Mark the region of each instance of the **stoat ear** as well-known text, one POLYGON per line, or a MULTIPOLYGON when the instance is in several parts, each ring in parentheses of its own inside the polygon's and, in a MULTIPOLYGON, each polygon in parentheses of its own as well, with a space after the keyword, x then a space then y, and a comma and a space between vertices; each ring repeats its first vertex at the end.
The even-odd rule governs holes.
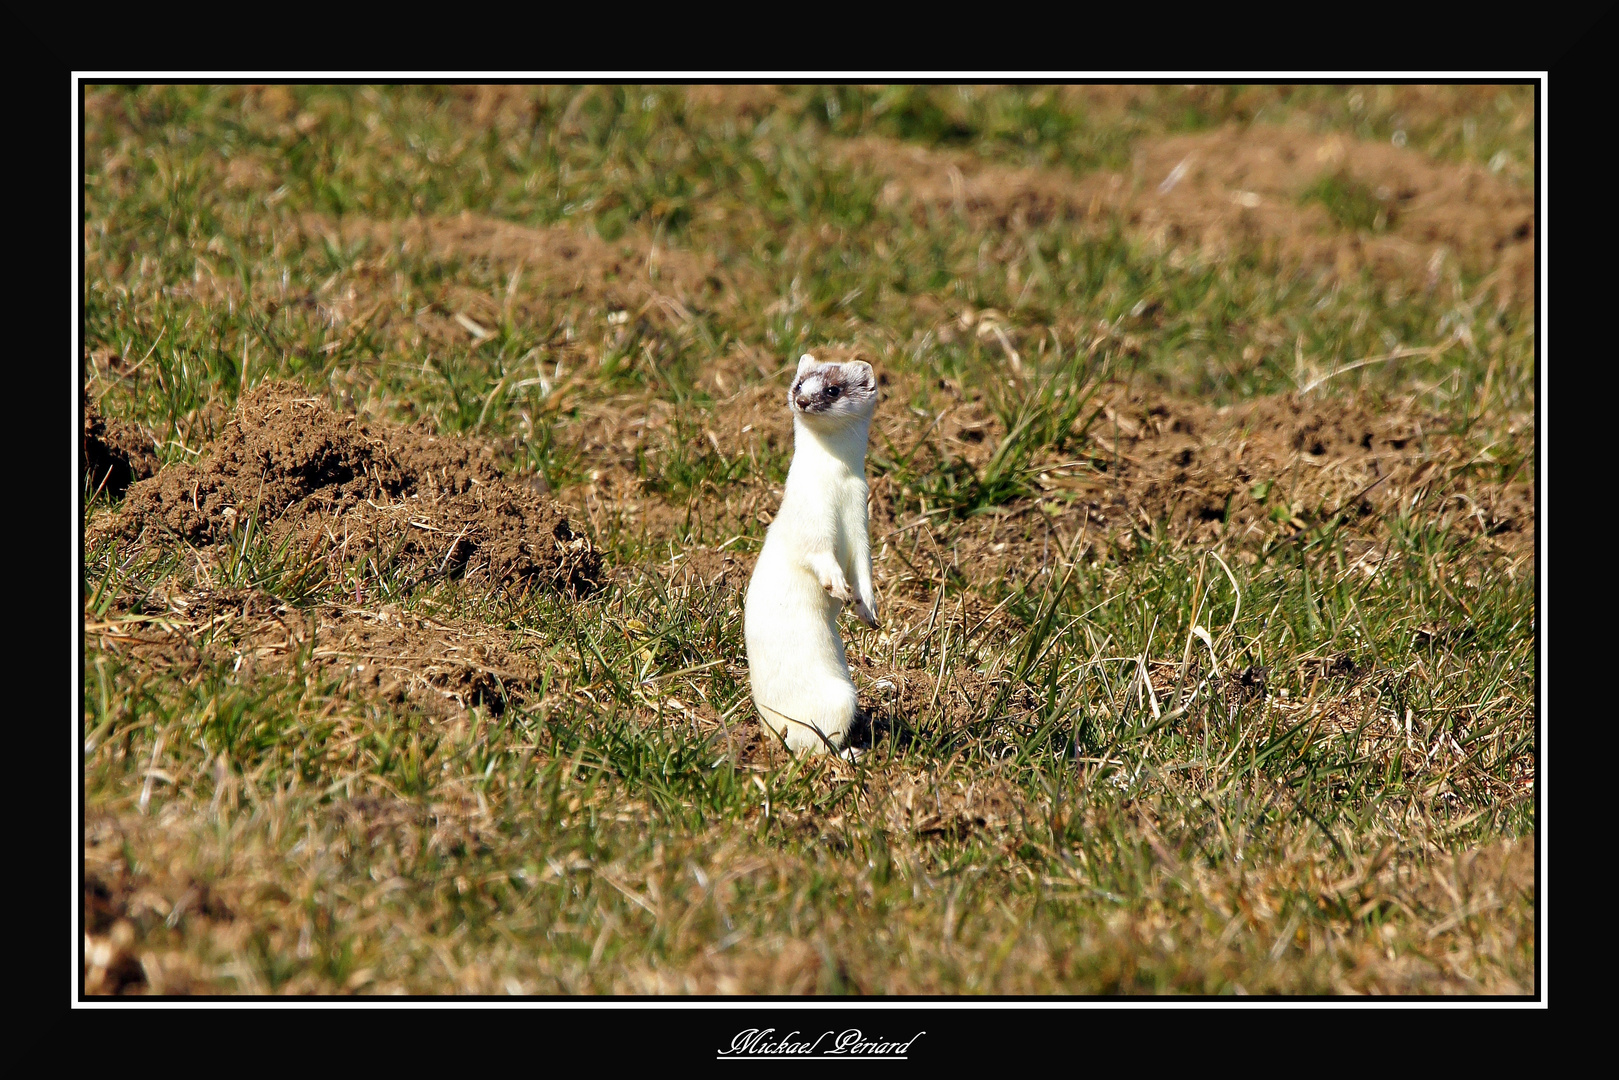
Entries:
POLYGON ((802 355, 798 363, 797 368, 796 375, 802 375, 810 368, 816 366, 818 362, 812 354, 807 353, 802 355))
POLYGON ((876 383, 876 379, 873 367, 870 363, 863 361, 855 361, 852 366, 857 368, 866 382, 875 387, 876 383))

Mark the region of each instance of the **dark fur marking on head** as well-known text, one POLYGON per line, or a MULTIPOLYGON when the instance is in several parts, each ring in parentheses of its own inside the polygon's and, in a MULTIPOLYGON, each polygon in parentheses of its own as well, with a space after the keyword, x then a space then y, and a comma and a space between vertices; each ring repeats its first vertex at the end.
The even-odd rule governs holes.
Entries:
POLYGON ((852 363, 827 362, 807 369, 795 379, 789 393, 789 403, 803 412, 824 412, 839 401, 847 399, 860 401, 874 394, 876 389, 874 377, 869 366, 852 363))

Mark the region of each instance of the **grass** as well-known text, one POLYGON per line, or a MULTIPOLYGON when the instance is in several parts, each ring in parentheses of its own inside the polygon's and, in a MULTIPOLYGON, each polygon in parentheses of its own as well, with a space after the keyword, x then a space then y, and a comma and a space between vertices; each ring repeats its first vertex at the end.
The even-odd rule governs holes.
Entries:
POLYGON ((992 159, 1034 164, 1062 164, 1079 171, 1125 165, 1133 142, 1143 137, 1216 128, 1226 123, 1284 123, 1416 147, 1437 159, 1473 162, 1526 179, 1531 173, 1533 116, 1523 91, 1497 87, 1426 86, 1146 85, 1126 87, 811 87, 794 89, 788 96, 793 112, 842 136, 873 134, 924 144, 968 147, 992 159))
POLYGON ((1382 232, 1389 227, 1390 209, 1368 186, 1340 173, 1325 175, 1302 194, 1301 202, 1316 202, 1322 205, 1337 224, 1346 229, 1382 232))
MULTIPOLYGON (((1436 160, 1492 165, 1502 184, 1532 176, 1533 95, 1523 88, 1417 93, 1414 88, 1161 88, 1087 103, 1044 88, 791 88, 752 112, 675 88, 91 88, 86 123, 85 382, 104 413, 143 424, 166 462, 194 460, 249 385, 289 377, 362 416, 490 440, 512 474, 540 473, 616 568, 594 597, 492 590, 438 575, 414 582, 387 562, 343 566, 278 543, 251 520, 218 550, 104 533, 119 504, 104 493, 85 499, 84 778, 87 933, 113 950, 86 968, 91 992, 617 994, 1531 993, 1534 988, 1535 579, 1531 543, 1481 523, 1493 502, 1534 483, 1532 307, 1487 299, 1488 266, 1450 264, 1437 283, 1281 269, 1259 247, 1216 257, 1158 246, 1120 219, 1011 226, 893 204, 877 170, 839 164, 838 141, 868 136, 1082 174, 1123 165, 1141 140, 1243 120, 1404 142, 1436 160), (791 358, 828 342, 860 343, 891 378, 872 450, 884 630, 845 629, 876 738, 854 766, 764 754, 747 696, 738 574, 674 573, 758 548, 791 448, 764 438, 791 358), (1240 484, 1265 511, 1253 535, 1193 536, 1168 509, 1099 526, 1063 486, 1117 475, 1127 395, 1240 410, 1405 344, 1441 349, 1328 377, 1307 400, 1421 419, 1420 461, 1393 499, 1328 497, 1308 456, 1240 484), (670 315, 632 290, 633 271, 594 286, 467 246, 395 243, 349 225, 468 211, 531 229, 566 228, 644 260, 648 245, 711 255, 730 275, 729 296, 670 315), (453 626, 534 670, 437 704, 333 653, 357 625, 453 626), (949 426, 970 407, 987 434, 972 444, 949 426)), ((1351 186, 1331 178, 1310 192, 1346 230, 1391 228, 1351 186)))

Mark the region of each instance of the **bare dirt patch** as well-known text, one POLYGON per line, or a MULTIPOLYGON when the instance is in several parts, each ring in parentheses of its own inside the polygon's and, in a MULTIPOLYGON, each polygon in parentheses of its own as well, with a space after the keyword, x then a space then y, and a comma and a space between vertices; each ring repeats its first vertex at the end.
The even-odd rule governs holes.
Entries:
MULTIPOLYGON (((1133 535, 1162 531, 1175 543, 1217 546, 1250 561, 1272 541, 1335 522, 1366 551, 1386 532, 1385 518, 1402 505, 1425 508, 1437 522, 1515 558, 1533 549, 1535 528, 1533 479, 1519 473, 1503 480, 1480 468, 1476 450, 1442 421, 1396 403, 1375 406, 1353 399, 1319 400, 1309 395, 1280 395, 1224 408, 1124 386, 1109 386, 1099 396, 1103 411, 1082 440, 1031 473, 1031 494, 960 521, 922 510, 885 475, 873 479, 873 550, 893 549, 877 573, 890 607, 904 606, 910 580, 923 604, 947 566, 976 587, 1012 583, 1087 549, 1130 547, 1133 535)), ((947 408, 915 459, 919 469, 933 468, 950 456, 979 468, 1005 434, 999 421, 966 396, 947 408), (981 441, 968 442, 949 432, 969 426, 987 432, 981 441), (958 409, 965 420, 951 424, 958 409)), ((894 442, 931 421, 890 414, 894 442)))
POLYGON ((1533 295, 1534 196, 1476 166, 1435 162, 1418 153, 1382 143, 1262 125, 1139 141, 1129 170, 1077 177, 1064 170, 997 166, 964 152, 934 150, 873 137, 850 140, 834 150, 843 160, 889 174, 885 200, 985 220, 1002 228, 1020 229, 1062 219, 1097 221, 1117 217, 1167 250, 1187 249, 1215 259, 1251 251, 1280 262, 1351 274, 1363 269, 1418 289, 1435 285, 1447 259, 1489 276, 1502 300, 1533 295), (1334 181, 1364 192, 1369 202, 1367 227, 1353 227, 1329 209, 1332 199, 1311 199, 1312 190, 1334 181))
MULTIPOLYGON (((1169 87, 1161 84, 1088 84, 1057 87, 1056 96, 1069 108, 1116 127, 1134 118, 1160 123, 1174 112, 1165 109, 1166 95, 1172 95, 1185 104, 1209 111, 1224 111, 1249 120, 1281 98, 1287 98, 1293 88, 1282 86, 1249 86, 1241 89, 1219 84, 1169 87)), ((1335 106, 1354 109, 1353 98, 1358 95, 1366 117, 1376 114, 1398 117, 1415 126, 1453 124, 1459 128, 1464 120, 1497 110, 1502 93, 1520 97, 1529 87, 1497 84, 1372 84, 1338 87, 1345 97, 1337 102, 1294 103, 1288 110, 1296 117, 1331 116, 1335 106)))
POLYGON ((155 452, 153 438, 139 426, 128 421, 105 418, 87 391, 84 395, 82 449, 86 485, 91 492, 100 491, 115 499, 122 496, 131 483, 151 477, 159 470, 160 462, 155 452))
POLYGON ((1533 544, 1532 493, 1526 484, 1510 487, 1474 483, 1454 473, 1473 455, 1434 418, 1400 409, 1372 409, 1355 400, 1320 401, 1303 395, 1276 396, 1233 407, 1212 409, 1195 402, 1131 394, 1110 404, 1090 437, 1089 468, 1063 476, 1048 475, 1041 486, 1052 491, 1088 489, 1096 493, 1082 502, 1099 526, 1140 516, 1167 523, 1174 535, 1194 543, 1226 538, 1237 544, 1279 531, 1288 533, 1340 514, 1352 522, 1374 516, 1413 495, 1467 488, 1470 513, 1456 518, 1461 529, 1533 544))
POLYGON ((655 541, 681 538, 696 533, 720 531, 725 540, 771 520, 773 487, 765 474, 772 461, 783 468, 790 457, 792 438, 791 418, 784 401, 786 383, 775 380, 747 383, 703 413, 679 407, 645 392, 579 404, 576 414, 557 426, 557 436, 578 460, 589 463, 587 483, 569 493, 583 504, 597 533, 618 532, 655 541))
POLYGON ((757 556, 755 552, 743 552, 735 550, 718 550, 703 544, 679 554, 669 562, 659 565, 658 570, 667 576, 672 585, 685 588, 734 590, 740 594, 745 589, 757 556))
POLYGON ((420 429, 368 423, 335 412, 300 385, 278 382, 260 385, 245 395, 221 437, 206 447, 198 464, 177 463, 132 486, 110 528, 129 540, 151 531, 202 545, 245 541, 243 530, 257 529, 273 543, 320 559, 331 578, 378 576, 389 566, 405 569, 413 583, 438 575, 461 575, 502 589, 540 586, 582 594, 595 590, 601 579, 601 557, 588 538, 571 529, 566 511, 525 482, 505 477, 496 466, 492 449, 472 441, 435 436, 420 429))
MULTIPOLYGON (((894 738, 903 744, 923 725, 973 739, 984 737, 993 710, 995 724, 1016 724, 1039 708, 1039 701, 1028 687, 1018 684, 1008 670, 981 671, 957 662, 929 670, 910 667, 897 667, 881 658, 887 648, 880 635, 865 635, 849 642, 850 664, 874 739, 894 738), (990 708, 998 700, 999 709, 990 708)), ((936 621, 941 634, 948 630, 958 645, 964 634, 976 635, 984 630, 984 618, 950 613, 936 621)), ((887 634, 902 635, 924 632, 930 620, 926 611, 897 613, 887 634)))
POLYGON ((634 232, 611 243, 583 229, 565 225, 533 228, 470 212, 450 216, 418 217, 389 221, 349 216, 338 219, 312 214, 299 218, 298 226, 305 236, 351 243, 362 241, 398 249, 405 254, 426 253, 445 259, 486 259, 506 267, 519 267, 549 295, 581 296, 617 307, 656 310, 679 317, 688 306, 704 310, 730 301, 734 294, 727 270, 711 257, 662 244, 654 238, 634 232))
POLYGON ((540 681, 536 665, 512 647, 508 635, 483 622, 437 618, 387 603, 368 607, 330 603, 299 608, 259 589, 202 586, 165 595, 162 613, 149 611, 132 619, 121 608, 84 627, 88 641, 108 654, 136 658, 149 667, 189 670, 205 661, 230 667, 242 680, 294 670, 332 677, 334 692, 350 692, 374 701, 411 704, 432 715, 454 715, 478 705, 500 714, 509 701, 521 701, 540 681))
MULTIPOLYGON (((964 519, 921 502, 892 475, 873 467, 871 531, 883 634, 904 636, 948 626, 956 643, 968 632, 977 646, 1003 639, 1022 625, 997 599, 1074 558, 1132 557, 1141 536, 1215 548, 1228 560, 1253 562, 1287 540, 1326 526, 1336 527, 1363 573, 1376 573, 1390 522, 1404 507, 1513 560, 1533 550, 1535 525, 1533 475, 1480 464, 1476 446, 1447 423, 1403 402, 1283 394, 1227 408, 1111 383, 1097 393, 1102 411, 1082 439, 1041 453, 1029 475, 1029 493, 964 519), (941 587, 952 595, 936 608, 941 587)), ((792 426, 776 379, 747 385, 712 412, 708 427, 676 424, 673 408, 653 400, 599 404, 575 430, 580 456, 596 465, 584 499, 597 529, 621 528, 671 546, 664 569, 679 580, 745 591, 753 542, 711 551, 722 539, 768 526, 780 489, 751 467, 733 484, 667 492, 650 482, 672 449, 729 460, 746 455, 790 455, 792 426), (696 527, 706 527, 710 549, 691 539, 696 527)), ((928 410, 910 407, 920 377, 901 372, 890 376, 873 430, 873 454, 914 452, 912 470, 924 475, 955 460, 981 470, 1006 433, 981 393, 938 379, 928 410)), ((922 687, 927 700, 903 702, 896 716, 968 716, 975 697, 963 697, 953 681, 935 702, 936 672, 916 672, 897 679, 922 687)), ((849 627, 851 662, 888 655, 878 636, 849 627)), ((863 699, 877 713, 888 707, 861 683, 863 699)), ((872 668, 871 681, 895 674, 872 668)))

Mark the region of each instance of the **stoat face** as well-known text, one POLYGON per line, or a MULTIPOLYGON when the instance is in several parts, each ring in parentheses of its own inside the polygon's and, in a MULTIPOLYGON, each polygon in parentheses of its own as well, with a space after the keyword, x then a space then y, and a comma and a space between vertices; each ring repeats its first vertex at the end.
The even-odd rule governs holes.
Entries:
POLYGON ((871 365, 863 361, 837 362, 820 362, 810 353, 801 357, 788 397, 789 405, 793 413, 812 423, 866 420, 872 416, 877 402, 877 381, 871 365))

